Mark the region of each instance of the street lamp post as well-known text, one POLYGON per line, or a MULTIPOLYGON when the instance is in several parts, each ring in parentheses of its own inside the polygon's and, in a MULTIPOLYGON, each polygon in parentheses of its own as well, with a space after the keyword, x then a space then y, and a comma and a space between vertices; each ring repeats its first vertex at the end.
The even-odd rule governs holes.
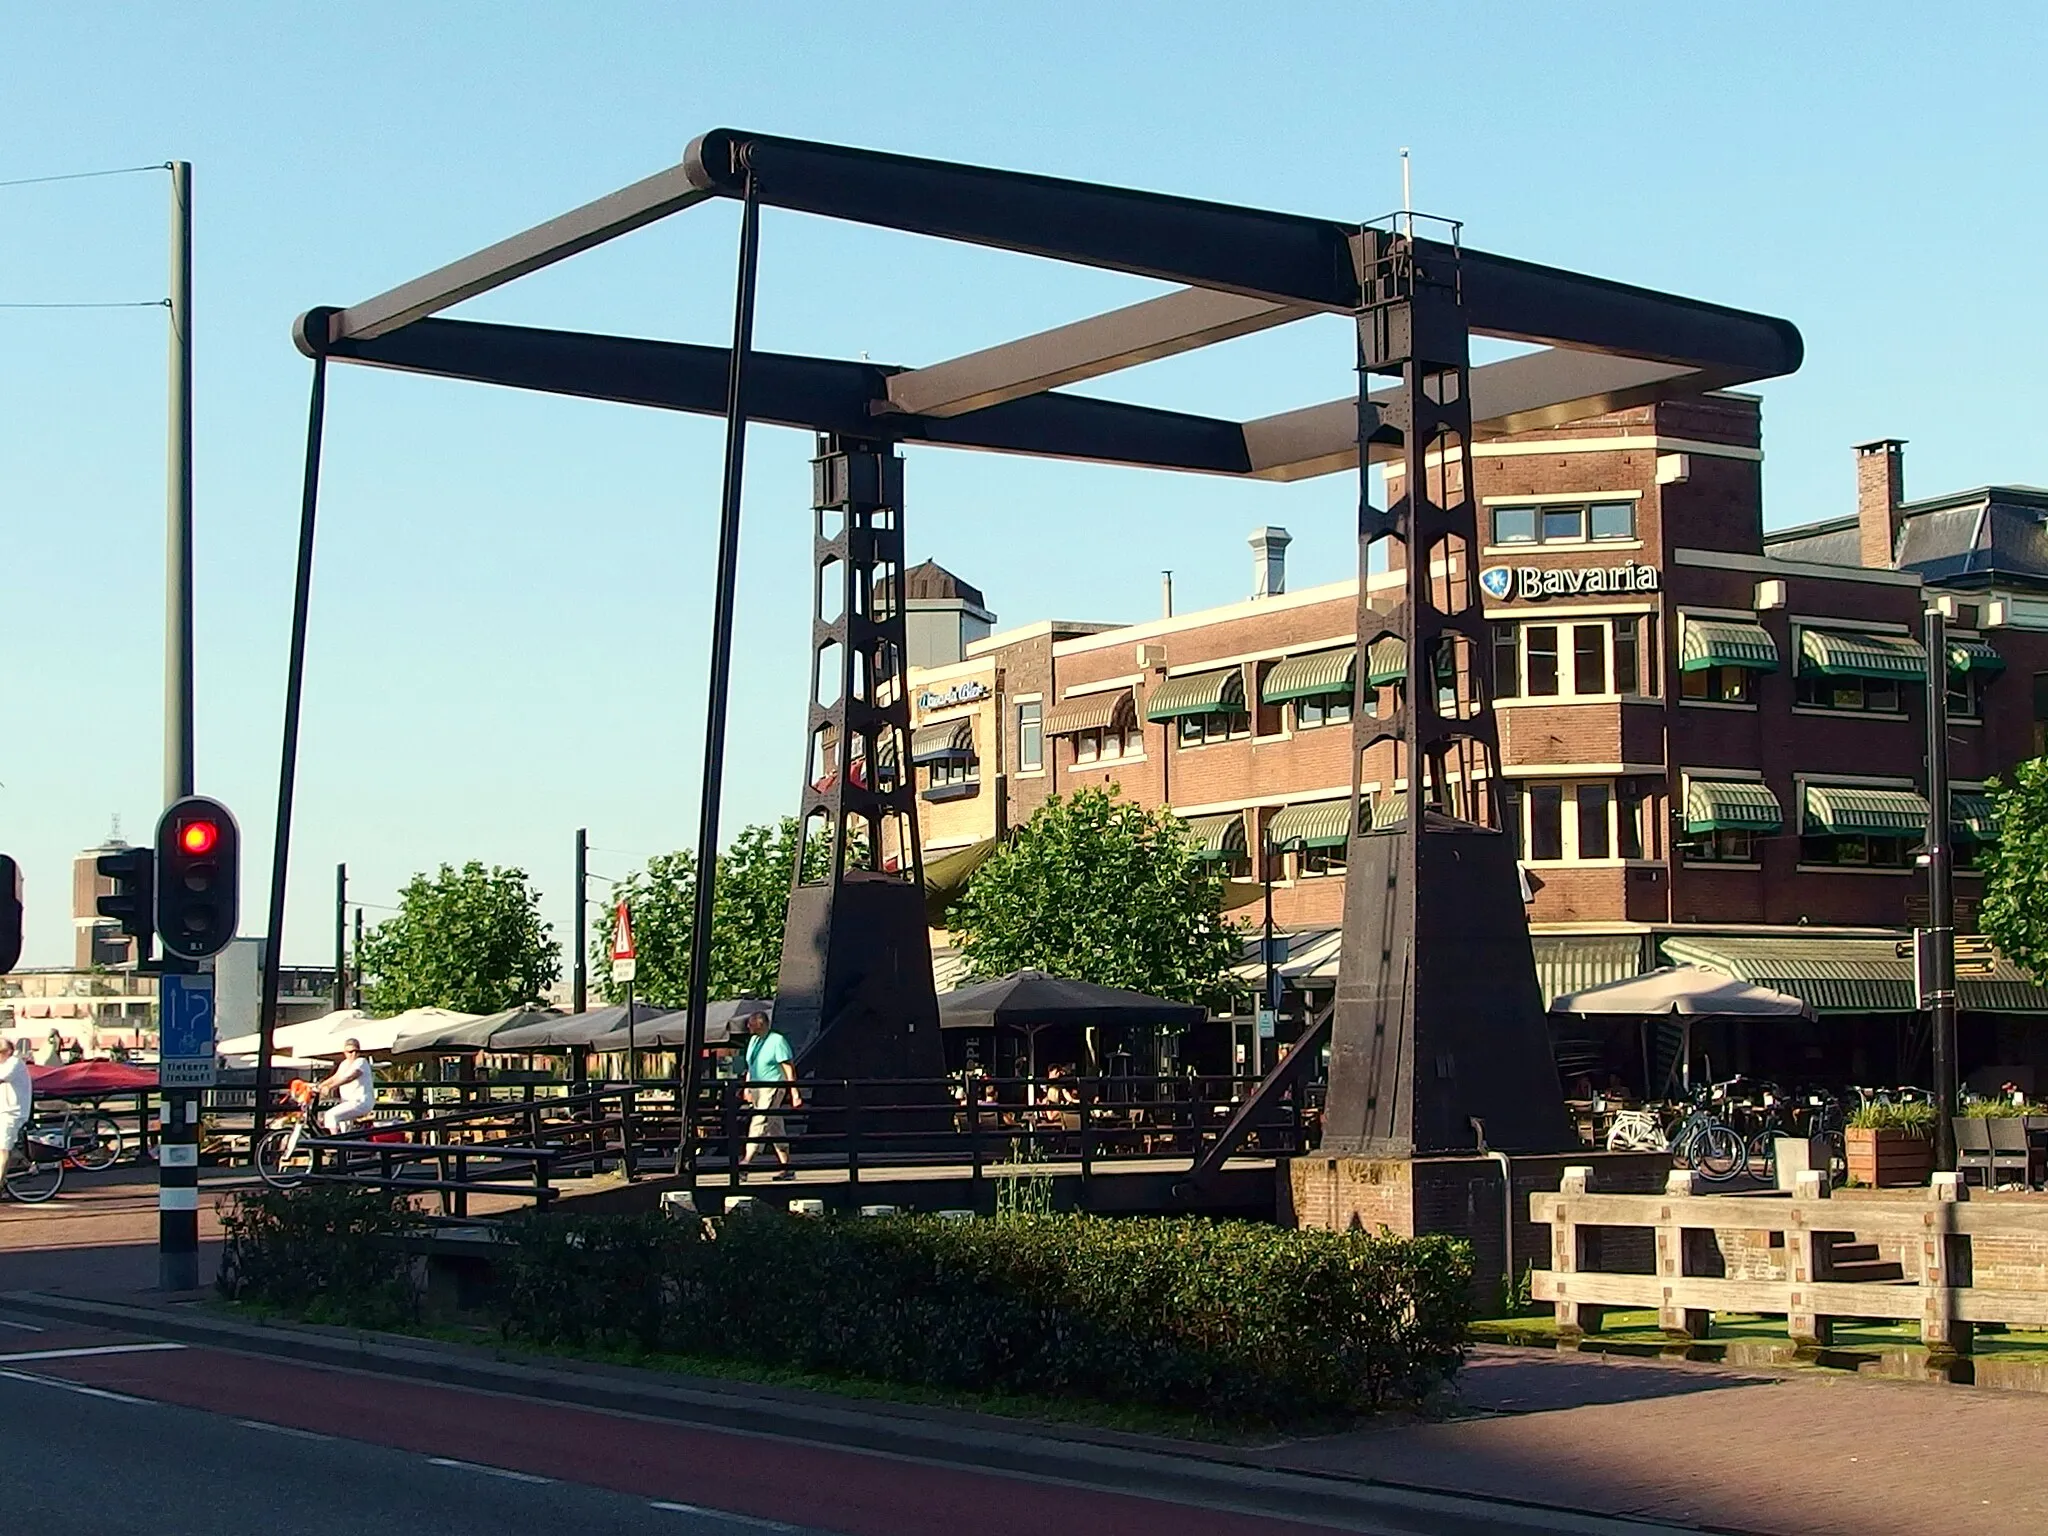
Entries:
POLYGON ((1924 642, 1927 654, 1927 774, 1929 818, 1924 857, 1928 872, 1929 926, 1916 935, 1916 974, 1930 1018, 1936 1115, 1935 1163, 1938 1170, 1954 1171, 1956 1156, 1953 1120, 1958 1097, 1956 1051, 1957 1004, 1954 949, 1953 855, 1948 782, 1947 664, 1944 614, 1932 606, 1924 613, 1924 642))

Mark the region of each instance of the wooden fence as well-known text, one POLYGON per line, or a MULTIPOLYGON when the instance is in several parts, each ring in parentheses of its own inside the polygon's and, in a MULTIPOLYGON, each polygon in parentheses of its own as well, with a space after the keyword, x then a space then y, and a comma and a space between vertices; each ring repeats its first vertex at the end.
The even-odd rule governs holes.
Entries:
POLYGON ((2048 1287, 2038 1279, 2048 1246, 2048 1201, 1971 1200, 1957 1175, 1936 1175, 1930 1188, 1870 1198, 1832 1198, 1824 1175, 1803 1172, 1791 1194, 1695 1195, 1689 1173, 1677 1172, 1663 1195, 1603 1194, 1593 1190, 1590 1168, 1567 1167, 1559 1192, 1531 1195, 1532 1218, 1552 1228, 1552 1268, 1533 1274, 1533 1298, 1553 1303, 1560 1333, 1597 1332, 1605 1309, 1655 1309, 1666 1332, 1678 1337, 1705 1338, 1715 1312, 1785 1316, 1795 1345, 1824 1347, 1837 1319, 1917 1321, 1923 1343, 1937 1352, 1966 1353, 1976 1324, 2048 1328, 2048 1287), (1642 1229, 1653 1238, 1654 1272, 1622 1272, 1602 1266, 1642 1254, 1642 1229))

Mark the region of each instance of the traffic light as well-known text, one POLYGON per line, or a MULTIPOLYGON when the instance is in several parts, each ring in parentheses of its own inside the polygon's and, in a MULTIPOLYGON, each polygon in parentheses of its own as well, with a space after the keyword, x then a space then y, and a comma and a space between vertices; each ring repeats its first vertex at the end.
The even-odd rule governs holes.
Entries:
POLYGON ((96 859, 97 874, 114 882, 115 892, 97 897, 97 915, 117 921, 123 932, 135 939, 135 961, 144 965, 151 959, 154 928, 153 866, 155 857, 151 849, 130 847, 104 853, 96 859))
POLYGON ((23 911, 21 877, 17 862, 10 856, 0 855, 0 975, 9 972, 19 960, 23 939, 23 911))
POLYGON ((238 917, 239 833, 233 818, 224 806, 206 797, 192 796, 179 800, 166 810, 158 825, 155 858, 156 878, 155 895, 156 927, 167 955, 189 960, 205 959, 224 949, 235 936, 238 917))

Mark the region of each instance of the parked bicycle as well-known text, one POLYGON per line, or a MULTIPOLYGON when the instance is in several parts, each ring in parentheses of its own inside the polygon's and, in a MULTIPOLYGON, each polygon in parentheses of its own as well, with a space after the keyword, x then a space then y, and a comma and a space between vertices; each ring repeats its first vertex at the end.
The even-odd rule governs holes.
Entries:
POLYGON ((7 1194, 24 1203, 41 1203, 54 1197, 62 1187, 68 1155, 64 1146, 45 1137, 38 1128, 25 1126, 8 1161, 5 1188, 7 1194))
POLYGON ((99 1171, 111 1167, 120 1160, 125 1150, 125 1136, 113 1118, 105 1112, 67 1107, 62 1113, 52 1116, 39 1114, 31 1122, 30 1131, 44 1140, 63 1148, 68 1164, 88 1171, 99 1171))
POLYGON ((1664 1112, 1651 1107, 1619 1111, 1606 1139, 1609 1150, 1667 1152, 1680 1164, 1712 1182, 1724 1182, 1737 1176, 1746 1166, 1747 1144, 1735 1129, 1709 1107, 1725 1098, 1728 1083, 1695 1089, 1690 1105, 1673 1124, 1667 1124, 1664 1112))

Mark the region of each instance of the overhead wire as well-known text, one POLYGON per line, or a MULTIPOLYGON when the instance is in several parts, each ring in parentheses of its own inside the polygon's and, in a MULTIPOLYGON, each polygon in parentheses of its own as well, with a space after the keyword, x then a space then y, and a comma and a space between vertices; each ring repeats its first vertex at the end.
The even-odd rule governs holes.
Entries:
POLYGON ((170 169, 171 161, 143 165, 0 180, 0 188, 56 183, 166 170, 170 169))

